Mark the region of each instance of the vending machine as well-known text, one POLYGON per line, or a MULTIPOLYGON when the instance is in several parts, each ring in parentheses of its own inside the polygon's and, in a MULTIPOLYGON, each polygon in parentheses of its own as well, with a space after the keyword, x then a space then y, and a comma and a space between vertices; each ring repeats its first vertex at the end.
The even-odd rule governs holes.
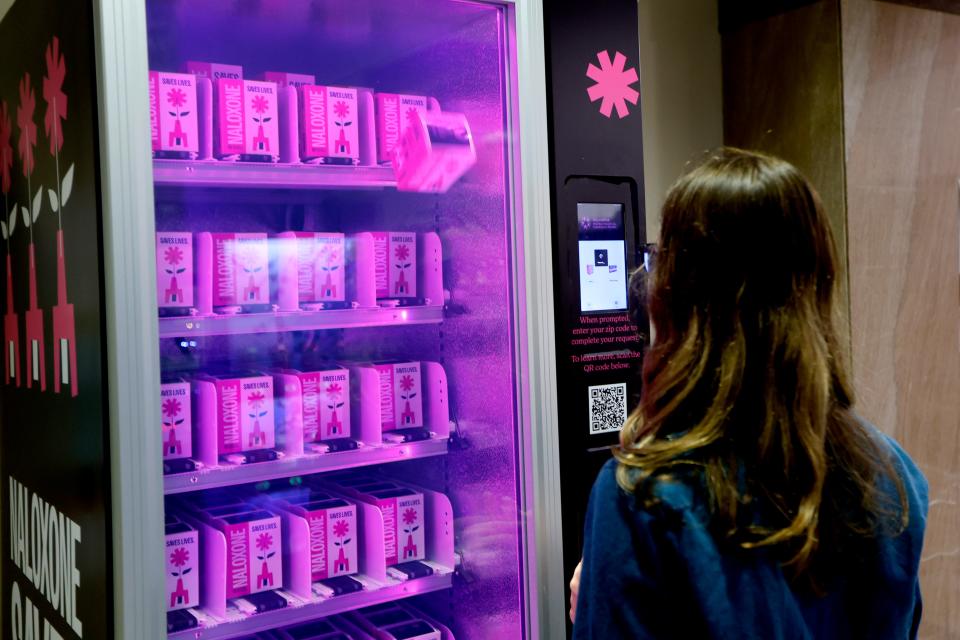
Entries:
POLYGON ((557 468, 548 461, 555 415, 552 347, 540 344, 552 323, 549 208, 541 8, 538 3, 473 0, 206 0, 199 2, 148 0, 136 8, 102 5, 102 86, 108 146, 121 125, 130 162, 118 166, 110 147, 106 165, 138 226, 129 259, 151 274, 142 289, 121 294, 149 313, 155 332, 138 336, 138 371, 118 383, 137 401, 138 457, 151 461, 114 470, 113 486, 139 488, 145 500, 118 516, 131 527, 114 544, 137 540, 139 558, 122 558, 117 606, 163 622, 168 639, 261 638, 537 638, 563 632, 563 576, 554 568, 553 593, 538 592, 540 564, 556 564, 560 549, 549 540, 560 527, 557 468))
MULTIPOLYGON (((599 447, 609 446, 631 388, 618 386, 637 346, 625 314, 625 283, 642 239, 642 183, 612 165, 576 162, 585 133, 599 126, 605 140, 639 132, 636 41, 595 30, 566 50, 558 44, 577 22, 553 23, 564 7, 534 0, 103 0, 89 3, 18 2, 0 25, 0 109, 0 169, 3 176, 4 301, 3 474, 3 637, 262 640, 560 638, 566 632, 566 583, 576 558, 582 507, 599 447), (595 437, 585 403, 600 384, 607 407, 595 437), (583 349, 569 337, 583 326, 585 338, 612 335, 615 348, 583 349)), ((622 24, 622 14, 582 11, 582 24, 622 24)))

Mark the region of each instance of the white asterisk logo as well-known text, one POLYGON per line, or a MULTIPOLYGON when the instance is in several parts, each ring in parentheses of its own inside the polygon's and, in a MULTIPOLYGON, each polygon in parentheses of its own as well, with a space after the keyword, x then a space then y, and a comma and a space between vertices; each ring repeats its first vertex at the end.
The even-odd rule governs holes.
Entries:
POLYGON ((602 99, 600 113, 609 119, 615 105, 618 117, 622 119, 630 113, 626 102, 636 105, 639 98, 639 92, 630 86, 638 81, 637 69, 633 67, 624 70, 627 58, 617 50, 612 63, 607 49, 596 54, 600 64, 599 68, 592 63, 588 65, 586 76, 597 83, 586 89, 591 102, 602 99))

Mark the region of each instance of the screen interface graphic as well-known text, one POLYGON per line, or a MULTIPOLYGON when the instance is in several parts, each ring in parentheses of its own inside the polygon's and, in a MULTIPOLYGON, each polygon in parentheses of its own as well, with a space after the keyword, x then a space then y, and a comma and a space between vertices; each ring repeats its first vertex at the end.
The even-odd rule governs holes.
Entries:
POLYGON ((608 203, 577 203, 580 292, 581 313, 623 310, 627 309, 627 268, 625 256, 625 236, 622 204, 608 203))

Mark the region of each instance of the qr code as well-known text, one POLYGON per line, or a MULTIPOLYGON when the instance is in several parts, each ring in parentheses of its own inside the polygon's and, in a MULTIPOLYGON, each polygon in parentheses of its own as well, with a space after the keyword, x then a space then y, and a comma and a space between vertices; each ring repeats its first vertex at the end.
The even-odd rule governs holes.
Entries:
POLYGON ((595 434, 619 431, 622 427, 627 417, 627 402, 626 383, 591 386, 588 388, 589 400, 590 434, 595 434))

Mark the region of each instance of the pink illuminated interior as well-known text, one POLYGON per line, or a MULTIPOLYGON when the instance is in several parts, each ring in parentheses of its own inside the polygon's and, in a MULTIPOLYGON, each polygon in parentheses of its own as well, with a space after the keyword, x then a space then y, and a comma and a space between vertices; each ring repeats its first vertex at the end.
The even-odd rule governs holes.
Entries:
MULTIPOLYGON (((355 451, 320 453, 278 442, 284 460, 230 466, 219 459, 214 445, 195 435, 194 457, 206 461, 203 470, 165 476, 168 502, 201 491, 243 485, 253 491, 286 489, 317 473, 360 468, 423 487, 436 520, 428 524, 428 551, 450 573, 333 598, 311 608, 292 608, 225 621, 219 602, 202 635, 184 631, 170 637, 238 637, 331 615, 338 628, 363 628, 362 607, 398 601, 431 617, 446 638, 523 638, 525 633, 524 554, 520 501, 517 335, 517 257, 512 249, 519 219, 511 171, 517 160, 513 130, 512 47, 508 8, 492 2, 444 0, 147 0, 150 70, 183 73, 189 60, 242 65, 245 79, 260 80, 267 71, 314 74, 318 83, 432 97, 443 111, 464 114, 471 129, 477 162, 444 193, 399 192, 391 168, 372 161, 355 167, 211 160, 162 159, 155 161, 157 232, 266 233, 270 238, 287 231, 339 232, 352 239, 374 231, 414 232, 420 244, 439 239, 433 275, 420 273, 418 298, 394 307, 363 291, 365 276, 347 272, 345 305, 303 310, 273 301, 235 313, 161 314, 161 365, 165 379, 279 369, 318 370, 334 362, 409 361, 431 363, 423 400, 426 425, 435 436, 429 441, 398 444, 385 441, 377 426, 363 422, 363 407, 354 407, 355 433, 367 445, 355 451)), ((206 544, 206 571, 224 571, 219 543, 206 544)), ((294 591, 310 595, 300 572, 294 591)), ((375 530, 378 515, 367 513, 364 520, 375 530)), ((383 579, 383 568, 372 563, 370 571, 383 579)), ((421 254, 417 269, 433 264, 421 254)))

